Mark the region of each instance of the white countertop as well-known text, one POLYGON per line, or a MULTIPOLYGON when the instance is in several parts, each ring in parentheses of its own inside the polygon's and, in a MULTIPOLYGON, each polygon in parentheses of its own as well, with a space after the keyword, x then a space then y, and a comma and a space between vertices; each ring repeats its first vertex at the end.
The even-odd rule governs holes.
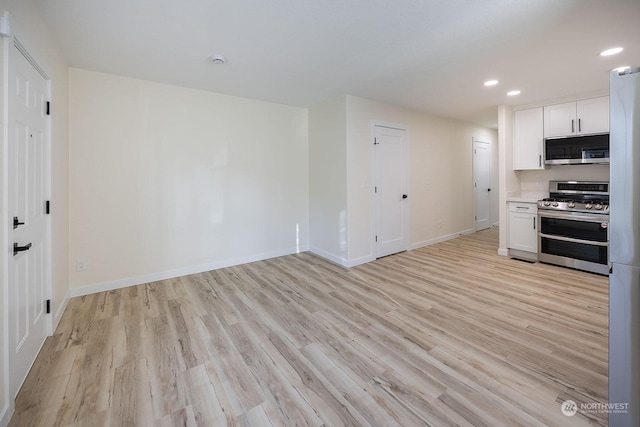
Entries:
POLYGON ((544 192, 507 192, 507 202, 533 203, 535 203, 539 200, 548 197, 548 193, 544 192))

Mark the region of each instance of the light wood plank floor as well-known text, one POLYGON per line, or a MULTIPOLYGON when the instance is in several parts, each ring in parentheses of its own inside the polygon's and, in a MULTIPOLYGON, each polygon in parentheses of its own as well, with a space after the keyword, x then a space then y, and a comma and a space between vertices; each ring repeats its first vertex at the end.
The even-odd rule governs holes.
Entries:
POLYGON ((560 404, 567 399, 580 403, 607 402, 608 293, 606 277, 540 264, 529 264, 496 255, 498 231, 494 229, 390 257, 347 270, 308 253, 300 254, 72 299, 54 336, 48 339, 17 399, 11 426, 116 426, 135 425, 246 426, 279 425, 466 426, 607 425, 607 414, 581 413, 569 418, 560 413, 560 404))

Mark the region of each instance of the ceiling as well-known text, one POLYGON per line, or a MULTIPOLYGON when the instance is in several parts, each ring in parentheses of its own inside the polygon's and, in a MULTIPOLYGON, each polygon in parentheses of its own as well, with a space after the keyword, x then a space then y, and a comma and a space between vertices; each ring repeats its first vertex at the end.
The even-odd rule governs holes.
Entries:
POLYGON ((308 107, 344 94, 358 96, 493 127, 497 126, 497 106, 503 104, 519 105, 608 89, 609 70, 620 65, 640 66, 640 0, 288 0, 66 0, 34 0, 73 67, 296 106, 308 107), (616 46, 626 48, 614 57, 599 57, 599 51, 616 46), (209 59, 214 52, 226 56, 226 63, 218 66, 209 59), (483 82, 491 78, 501 81, 496 87, 483 87, 483 82), (505 96, 511 88, 523 91, 516 97, 505 96))

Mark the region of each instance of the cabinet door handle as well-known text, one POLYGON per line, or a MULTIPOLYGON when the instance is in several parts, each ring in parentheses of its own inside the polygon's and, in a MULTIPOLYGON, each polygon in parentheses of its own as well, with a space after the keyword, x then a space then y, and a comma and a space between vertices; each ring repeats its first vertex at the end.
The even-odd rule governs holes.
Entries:
POLYGON ((542 157, 543 156, 539 155, 539 167, 542 167, 542 157))
POLYGON ((536 217, 534 217, 533 220, 533 229, 536 230, 536 217))
POLYGON ((575 132, 574 127, 574 121, 572 118, 571 123, 571 132, 573 133, 575 132))
POLYGON ((578 132, 581 132, 581 120, 579 117, 578 122, 578 132))

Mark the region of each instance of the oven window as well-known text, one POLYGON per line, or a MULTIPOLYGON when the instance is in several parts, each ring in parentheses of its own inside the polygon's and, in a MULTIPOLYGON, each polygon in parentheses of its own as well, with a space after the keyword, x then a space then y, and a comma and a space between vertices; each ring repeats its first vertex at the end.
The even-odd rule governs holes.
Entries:
POLYGON ((555 240, 547 238, 541 238, 541 252, 543 253, 565 257, 602 264, 608 264, 608 248, 605 246, 599 246, 555 240))
POLYGON ((568 237, 576 239, 600 242, 608 242, 608 223, 582 221, 574 219, 562 219, 541 217, 540 231, 544 234, 568 237))

